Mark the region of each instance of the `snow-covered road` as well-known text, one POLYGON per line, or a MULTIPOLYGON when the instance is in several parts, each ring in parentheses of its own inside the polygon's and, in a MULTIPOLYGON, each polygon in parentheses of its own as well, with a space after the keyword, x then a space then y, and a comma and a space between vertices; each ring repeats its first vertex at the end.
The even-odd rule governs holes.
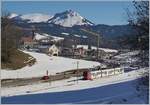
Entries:
POLYGON ((42 76, 46 75, 46 71, 48 70, 49 74, 54 74, 60 72, 76 69, 77 69, 77 60, 79 63, 78 69, 79 67, 79 69, 84 68, 90 68, 94 66, 100 65, 100 63, 92 61, 88 61, 79 59, 74 59, 62 57, 57 57, 55 56, 51 57, 45 54, 40 53, 30 52, 24 51, 24 52, 29 54, 35 58, 36 58, 37 62, 33 66, 29 67, 27 66, 23 68, 16 70, 1 70, 1 79, 6 79, 23 78, 29 78, 42 76))

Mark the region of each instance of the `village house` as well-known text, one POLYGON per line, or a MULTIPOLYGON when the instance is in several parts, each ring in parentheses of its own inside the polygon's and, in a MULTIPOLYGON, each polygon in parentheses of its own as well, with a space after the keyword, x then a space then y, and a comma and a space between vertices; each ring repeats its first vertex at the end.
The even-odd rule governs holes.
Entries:
POLYGON ((22 47, 23 48, 27 49, 30 50, 28 49, 35 47, 33 46, 37 45, 37 42, 33 40, 33 37, 31 36, 25 36, 27 37, 22 37, 20 43, 21 41, 22 47))
POLYGON ((37 47, 41 53, 45 53, 49 55, 50 56, 58 56, 60 53, 60 47, 59 49, 56 45, 52 44, 54 45, 40 45, 37 47))
POLYGON ((118 52, 117 50, 105 48, 98 48, 98 52, 97 51, 97 47, 85 45, 77 45, 76 49, 74 50, 75 52, 74 51, 75 55, 76 56, 85 57, 89 57, 96 58, 97 56, 97 52, 98 54, 98 57, 101 59, 108 59, 112 57, 112 56, 118 52))
POLYGON ((74 56, 83 57, 87 56, 86 55, 86 50, 82 47, 78 47, 80 48, 75 48, 74 51, 74 56))
POLYGON ((39 43, 37 44, 42 45, 48 45, 52 44, 52 42, 50 38, 44 38, 36 41, 39 43))
POLYGON ((60 52, 60 48, 59 48, 55 45, 54 44, 48 48, 48 55, 53 56, 58 56, 60 52))
POLYGON ((73 49, 71 48, 65 47, 61 47, 60 51, 61 49, 61 51, 60 55, 63 56, 64 56, 68 57, 73 56, 73 49))

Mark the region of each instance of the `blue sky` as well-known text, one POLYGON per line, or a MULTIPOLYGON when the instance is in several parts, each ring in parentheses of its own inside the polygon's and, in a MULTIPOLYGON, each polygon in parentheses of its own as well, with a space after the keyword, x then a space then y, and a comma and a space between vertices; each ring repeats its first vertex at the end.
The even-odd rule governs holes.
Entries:
POLYGON ((76 1, 71 2, 67 1, 21 1, 23 2, 15 1, 4 1, 6 2, 2 2, 2 10, 5 10, 10 12, 11 13, 23 14, 34 13, 42 13, 52 15, 56 14, 54 13, 62 12, 69 9, 76 11, 82 16, 86 18, 96 24, 103 24, 114 25, 127 24, 127 18, 125 9, 127 8, 131 9, 131 11, 133 10, 133 6, 131 1, 105 1, 107 2, 101 1, 87 1, 89 2, 81 1, 76 1))

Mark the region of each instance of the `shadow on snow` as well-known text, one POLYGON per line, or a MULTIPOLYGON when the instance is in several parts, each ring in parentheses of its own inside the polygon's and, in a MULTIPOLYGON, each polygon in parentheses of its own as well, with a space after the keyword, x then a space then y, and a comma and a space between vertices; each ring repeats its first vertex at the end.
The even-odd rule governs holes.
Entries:
POLYGON ((55 104, 72 103, 96 103, 96 100, 99 104, 100 103, 108 99, 111 99, 117 97, 122 96, 129 93, 132 94, 130 93, 134 94, 135 90, 135 86, 131 84, 135 84, 137 80, 131 80, 133 81, 121 82, 123 83, 112 84, 110 85, 93 88, 86 89, 80 90, 69 91, 61 92, 44 93, 34 94, 22 95, 18 96, 4 97, 1 98, 1 103, 4 104, 41 104, 55 104))

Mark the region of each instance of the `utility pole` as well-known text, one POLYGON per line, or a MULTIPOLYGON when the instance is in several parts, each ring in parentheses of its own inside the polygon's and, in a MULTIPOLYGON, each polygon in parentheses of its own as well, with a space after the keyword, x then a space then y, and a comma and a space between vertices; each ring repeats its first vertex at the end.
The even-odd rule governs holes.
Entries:
POLYGON ((52 83, 51 76, 50 74, 49 76, 49 80, 50 80, 49 84, 51 87, 51 81, 52 83))
POLYGON ((35 34, 35 26, 32 25, 31 28, 32 26, 32 40, 34 38, 35 34))
POLYGON ((96 54, 97 58, 97 62, 98 61, 99 55, 99 45, 100 39, 100 35, 94 32, 83 29, 80 29, 83 31, 87 33, 89 33, 97 37, 97 56, 96 54))
POLYGON ((73 37, 72 41, 73 39, 73 58, 75 58, 75 51, 76 41, 73 37))
POLYGON ((79 65, 79 61, 77 61, 77 85, 78 83, 78 73, 79 65))
POLYGON ((98 39, 97 40, 97 62, 99 58, 99 37, 101 36, 97 35, 98 39))

